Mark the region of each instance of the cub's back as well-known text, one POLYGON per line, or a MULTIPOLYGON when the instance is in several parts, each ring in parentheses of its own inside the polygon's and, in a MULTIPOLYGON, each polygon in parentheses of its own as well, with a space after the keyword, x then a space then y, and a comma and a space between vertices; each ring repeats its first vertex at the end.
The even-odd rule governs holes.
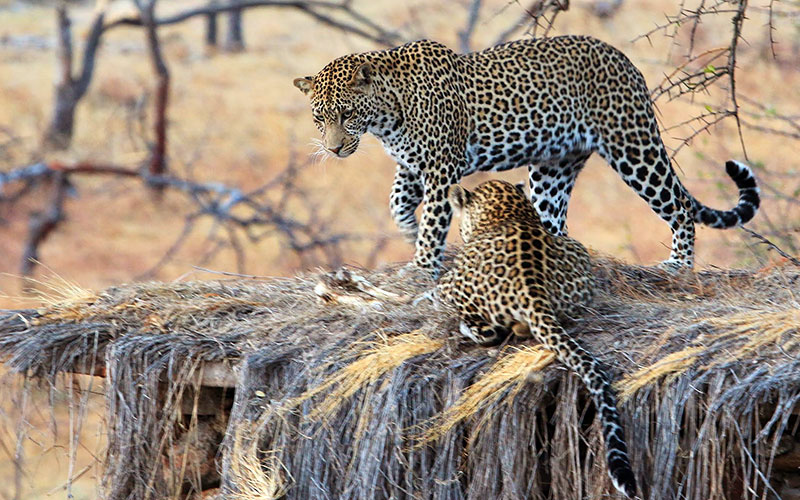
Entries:
POLYGON ((475 230, 469 242, 465 244, 454 266, 452 279, 466 281, 466 293, 459 299, 473 301, 478 308, 486 307, 504 296, 508 297, 506 304, 512 310, 522 306, 527 302, 525 298, 545 298, 551 305, 553 312, 560 316, 573 316, 592 300, 594 284, 589 255, 584 246, 577 241, 565 236, 554 236, 547 232, 538 219, 511 217, 492 226, 475 230), (522 298, 522 304, 514 303, 522 298))

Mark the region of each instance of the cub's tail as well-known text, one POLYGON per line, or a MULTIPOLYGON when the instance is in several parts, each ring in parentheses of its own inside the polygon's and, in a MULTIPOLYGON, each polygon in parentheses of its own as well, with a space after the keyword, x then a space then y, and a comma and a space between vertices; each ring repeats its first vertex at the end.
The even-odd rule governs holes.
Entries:
POLYGON ((554 316, 547 314, 538 314, 534 313, 528 325, 534 337, 556 353, 558 359, 579 375, 587 387, 593 399, 602 425, 606 451, 606 457, 609 475, 616 489, 630 498, 637 498, 637 489, 635 477, 630 464, 624 432, 616 406, 616 397, 608 377, 595 357, 564 331, 554 316))
POLYGON ((690 195, 692 202, 695 221, 715 228, 724 229, 744 224, 754 217, 760 204, 759 189, 750 167, 740 162, 729 160, 726 164, 726 172, 735 182, 739 191, 738 204, 729 211, 718 210, 707 207, 690 195))

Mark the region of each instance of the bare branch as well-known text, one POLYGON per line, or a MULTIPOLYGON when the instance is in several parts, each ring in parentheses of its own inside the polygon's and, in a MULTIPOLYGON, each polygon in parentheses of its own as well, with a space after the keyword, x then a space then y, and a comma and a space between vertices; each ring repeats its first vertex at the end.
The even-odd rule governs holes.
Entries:
POLYGON ((778 17, 783 18, 800 18, 800 10, 786 11, 775 10, 773 7, 773 1, 770 1, 769 7, 763 7, 755 6, 751 8, 758 12, 768 12, 770 18, 774 18, 778 17))
POLYGON ((745 12, 747 8, 747 0, 739 0, 739 4, 737 12, 732 21, 734 28, 729 52, 727 73, 729 77, 730 87, 730 98, 733 105, 732 114, 736 121, 741 146, 744 157, 748 159, 739 113, 739 106, 737 98, 735 75, 738 42, 741 36, 742 27, 745 17, 745 12))
POLYGON ((787 131, 765 126, 761 125, 757 125, 749 122, 743 119, 740 119, 740 122, 743 127, 760 132, 767 134, 782 136, 797 140, 800 140, 800 133, 787 131))
POLYGON ((75 95, 79 99, 84 95, 90 85, 94 70, 97 53, 100 47, 104 23, 106 6, 104 2, 97 2, 100 4, 95 11, 95 17, 93 18, 91 27, 84 50, 80 77, 75 82, 76 86, 75 95))
POLYGON ((524 12, 519 19, 512 24, 498 36, 494 43, 496 45, 503 43, 509 40, 512 35, 523 29, 525 33, 531 36, 536 36, 539 28, 545 29, 542 36, 546 37, 552 28, 558 14, 569 9, 569 0, 534 0, 527 8, 523 8, 524 12))
MULTIPOLYGON (((185 216, 184 229, 159 261, 142 276, 151 277, 164 265, 174 258, 198 226, 196 222, 203 217, 210 217, 213 223, 205 239, 212 244, 203 262, 222 250, 229 249, 234 252, 239 270, 246 266, 246 254, 242 238, 255 242, 269 236, 279 236, 290 251, 299 258, 302 265, 316 265, 323 262, 329 265, 341 265, 342 259, 341 245, 347 241, 372 240, 374 236, 352 233, 336 233, 330 231, 331 223, 320 216, 305 194, 295 183, 299 167, 295 163, 295 155, 291 154, 286 169, 264 185, 249 191, 215 182, 203 182, 167 175, 151 175, 148 169, 134 169, 118 165, 83 162, 68 164, 56 162, 36 164, 22 167, 0 174, 0 190, 15 184, 27 184, 59 179, 67 186, 70 176, 98 175, 139 179, 147 186, 184 193, 195 208, 185 216), (297 205, 308 207, 308 213, 301 217, 294 215, 286 208, 297 205)), ((32 221, 28 256, 36 256, 36 251, 48 234, 54 230, 63 215, 63 198, 54 198, 53 209, 32 221)), ((0 198, 6 204, 14 201, 0 198)))
MULTIPOLYGON (((153 53, 155 27, 178 23, 197 16, 209 16, 217 13, 238 11, 256 7, 281 7, 299 10, 327 25, 365 38, 385 46, 393 46, 400 38, 398 34, 385 29, 354 10, 349 1, 335 2, 320 0, 291 1, 271 0, 243 0, 223 5, 211 3, 204 7, 190 9, 172 16, 157 19, 153 12, 154 0, 135 0, 140 12, 137 16, 123 17, 106 23, 107 0, 98 0, 83 53, 80 76, 73 75, 73 46, 66 0, 59 0, 57 7, 59 74, 57 80, 53 117, 44 138, 44 146, 56 149, 63 149, 69 146, 73 134, 75 109, 90 86, 103 33, 117 26, 134 26, 147 27, 148 17, 152 19, 148 37, 151 57, 156 57, 153 53), (338 13, 341 17, 352 19, 353 23, 333 17, 327 13, 338 13)), ((165 155, 165 134, 159 122, 165 126, 166 120, 164 116, 168 91, 168 73, 160 70, 165 65, 161 64, 157 64, 159 79, 156 95, 156 137, 152 160, 155 173, 164 167, 165 155)))
POLYGON ((754 99, 750 98, 745 95, 739 94, 739 99, 748 104, 754 106, 762 111, 761 116, 754 113, 748 113, 752 116, 755 116, 759 118, 765 118, 777 120, 784 123, 797 132, 797 134, 781 131, 775 132, 783 135, 796 136, 800 135, 800 116, 790 116, 779 113, 773 108, 769 107, 754 99))
POLYGON ((99 49, 106 6, 106 2, 99 0, 92 23, 92 28, 83 53, 83 63, 80 76, 76 78, 73 74, 73 47, 71 29, 71 22, 65 1, 59 1, 56 8, 56 14, 58 34, 57 57, 58 65, 54 109, 50 124, 44 136, 44 146, 56 149, 66 148, 71 141, 74 128, 74 116, 76 106, 87 90, 93 74, 96 56, 99 49))
MULTIPOLYGON (((294 9, 302 11, 319 21, 330 26, 359 36, 385 46, 395 45, 400 38, 398 34, 381 27, 355 11, 349 2, 338 2, 307 0, 241 0, 234 4, 217 5, 213 4, 188 10, 166 17, 155 19, 155 25, 160 26, 176 24, 197 16, 206 16, 210 14, 229 12, 234 10, 261 7, 273 7, 294 9), (338 20, 321 12, 325 11, 343 13, 364 27, 338 20)), ((143 26, 143 20, 140 16, 117 18, 103 27, 104 31, 120 26, 143 26)))
POLYGON ((674 38, 680 26, 692 23, 697 19, 704 16, 738 12, 738 9, 720 8, 721 6, 730 4, 725 0, 719 0, 712 6, 695 10, 685 9, 682 2, 678 14, 674 16, 666 15, 666 22, 657 25, 647 32, 634 38, 631 42, 636 42, 642 39, 649 39, 649 37, 659 32, 663 32, 667 37, 674 38))
POLYGON ((57 45, 57 58, 60 64, 59 79, 59 84, 71 84, 73 79, 72 70, 73 52, 71 24, 65 0, 60 0, 57 5, 56 10, 57 26, 59 43, 57 45))
POLYGON ((469 9, 467 23, 464 29, 459 32, 459 44, 461 53, 467 53, 471 51, 471 38, 475 28, 481 7, 482 0, 472 0, 472 3, 469 9))
POLYGON ((741 230, 747 233, 752 237, 758 240, 773 250, 796 266, 800 266, 800 259, 797 258, 789 254, 783 250, 773 242, 764 236, 748 228, 742 227, 741 230))
MULTIPOLYGON (((218 22, 217 13, 213 12, 206 14, 206 45, 209 47, 216 47, 218 43, 217 44, 218 32, 218 22)), ((218 5, 218 0, 211 0, 209 5, 214 6, 218 5)))

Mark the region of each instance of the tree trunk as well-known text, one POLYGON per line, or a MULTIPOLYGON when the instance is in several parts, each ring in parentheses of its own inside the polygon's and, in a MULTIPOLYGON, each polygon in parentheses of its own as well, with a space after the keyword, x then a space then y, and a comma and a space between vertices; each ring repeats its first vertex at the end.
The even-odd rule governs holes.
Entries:
POLYGON ((74 129, 74 118, 77 105, 87 90, 92 79, 96 57, 101 41, 106 3, 99 3, 95 13, 91 28, 83 52, 83 60, 80 72, 77 76, 73 76, 73 47, 70 20, 66 2, 60 1, 56 7, 56 18, 58 35, 57 58, 57 81, 55 91, 55 99, 52 119, 43 139, 43 144, 46 149, 67 149, 71 143, 74 129))
POLYGON ((154 12, 155 0, 150 0, 150 3, 139 3, 141 18, 145 29, 149 52, 154 71, 157 78, 155 96, 154 138, 155 142, 152 150, 149 168, 149 173, 154 176, 162 175, 166 172, 167 124, 166 116, 169 92, 170 75, 162 54, 156 26, 154 12))
POLYGON ((58 42, 57 51, 57 64, 58 64, 53 117, 44 137, 44 148, 49 149, 64 149, 69 147, 73 133, 75 108, 77 103, 75 88, 75 83, 72 76, 72 67, 73 53, 71 31, 71 23, 65 2, 59 2, 56 7, 57 38, 58 42))
MULTIPOLYGON (((205 39, 207 48, 216 48, 218 45, 218 16, 216 12, 213 12, 206 15, 206 35, 205 39)), ((220 3, 215 0, 209 3, 210 6, 215 7, 220 3)))
POLYGON ((39 254, 40 247, 48 237, 65 218, 64 211, 64 205, 68 186, 67 177, 62 173, 55 173, 52 179, 52 190, 50 205, 43 211, 31 214, 28 227, 28 235, 25 245, 20 268, 21 274, 25 277, 30 277, 33 273, 34 268, 38 265, 40 259, 39 254))
POLYGON ((167 120, 166 113, 168 104, 169 90, 169 74, 165 66, 163 66, 163 71, 159 71, 157 79, 155 110, 155 121, 154 125, 155 133, 155 143, 152 154, 149 171, 151 175, 161 175, 165 173, 166 169, 167 120))
MULTIPOLYGON (((227 38, 225 47, 227 51, 234 52, 244 51, 245 46, 243 36, 242 20, 243 12, 241 8, 231 10, 228 16, 228 27, 227 38)), ((230 0, 232 5, 239 4, 238 0, 230 0)))
POLYGON ((71 82, 62 82, 56 86, 54 107, 52 120, 44 138, 44 145, 46 149, 55 150, 62 150, 70 147, 74 129, 74 118, 78 100, 75 93, 75 85, 71 82))

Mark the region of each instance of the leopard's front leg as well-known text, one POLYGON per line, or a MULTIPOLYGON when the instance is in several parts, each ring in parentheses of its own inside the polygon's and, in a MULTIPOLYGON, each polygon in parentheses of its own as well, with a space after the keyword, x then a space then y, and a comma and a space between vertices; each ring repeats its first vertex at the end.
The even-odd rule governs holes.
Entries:
POLYGON ((390 198, 390 211, 395 222, 407 241, 414 244, 417 240, 418 224, 415 212, 423 198, 424 187, 421 177, 417 174, 398 164, 396 170, 390 198))
MULTIPOLYGON (((458 181, 457 175, 428 174, 424 178, 424 193, 422 217, 417 241, 413 264, 420 268, 429 271, 434 278, 438 277, 444 253, 446 236, 451 222, 452 210, 447 199, 447 193, 450 186, 458 181)), ((445 172, 456 172, 455 168, 445 168, 445 172)))

